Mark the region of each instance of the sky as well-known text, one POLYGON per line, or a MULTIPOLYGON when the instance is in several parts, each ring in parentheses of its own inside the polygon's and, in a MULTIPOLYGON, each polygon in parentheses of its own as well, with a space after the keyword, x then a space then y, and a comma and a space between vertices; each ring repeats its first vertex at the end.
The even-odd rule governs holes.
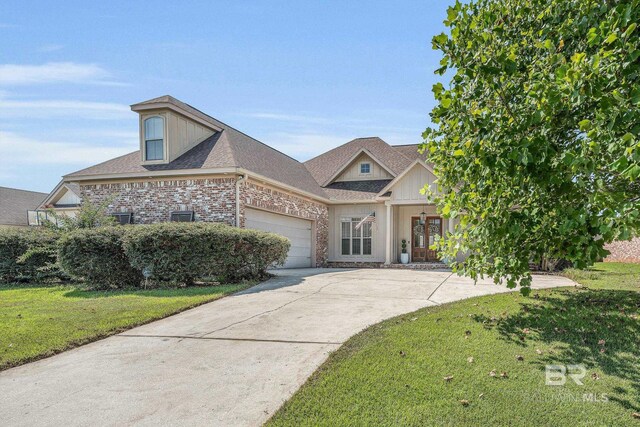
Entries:
POLYGON ((431 49, 431 38, 443 31, 447 8, 454 0, 398 1, 121 1, 25 1, 3 0, 0 4, 0 185, 49 193, 63 175, 138 149, 137 114, 130 111, 129 105, 168 93, 302 162, 357 137, 378 136, 393 145, 419 143, 435 102, 430 88, 440 79, 434 73, 442 54, 431 49))

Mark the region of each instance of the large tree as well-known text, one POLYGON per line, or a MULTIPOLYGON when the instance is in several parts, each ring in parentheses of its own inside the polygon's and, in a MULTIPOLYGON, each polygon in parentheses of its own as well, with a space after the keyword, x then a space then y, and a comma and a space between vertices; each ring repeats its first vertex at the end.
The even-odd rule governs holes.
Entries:
POLYGON ((433 195, 442 216, 461 219, 452 238, 439 242, 439 250, 451 260, 459 251, 469 254, 465 262, 453 264, 456 270, 476 278, 486 274, 513 287, 519 283, 527 292, 531 280, 529 264, 544 259, 567 259, 580 268, 590 265, 606 254, 602 245, 616 239, 626 239, 640 227, 640 45, 640 0, 478 0, 449 7, 446 23, 450 33, 433 37, 433 46, 444 53, 438 74, 452 77, 446 86, 439 83, 432 88, 438 103, 431 113, 433 126, 424 132, 425 149, 438 177, 441 195, 433 195))

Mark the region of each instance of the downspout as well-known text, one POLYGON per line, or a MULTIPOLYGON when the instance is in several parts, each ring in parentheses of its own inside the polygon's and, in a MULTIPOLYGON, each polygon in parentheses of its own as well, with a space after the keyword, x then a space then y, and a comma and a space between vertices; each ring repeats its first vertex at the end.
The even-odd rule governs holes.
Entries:
POLYGON ((236 227, 241 227, 240 213, 241 209, 240 208, 240 187, 242 183, 247 179, 246 175, 238 175, 236 180, 235 191, 235 206, 236 210, 235 215, 235 223, 236 227))

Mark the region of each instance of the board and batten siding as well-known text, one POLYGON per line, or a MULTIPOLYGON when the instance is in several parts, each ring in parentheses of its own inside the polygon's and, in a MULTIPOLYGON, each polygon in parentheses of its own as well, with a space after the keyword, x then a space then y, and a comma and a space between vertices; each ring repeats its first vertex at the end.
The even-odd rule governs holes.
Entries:
POLYGON ((391 188, 392 193, 391 198, 394 201, 415 201, 419 203, 426 203, 426 196, 419 193, 426 183, 435 191, 436 189, 434 183, 436 179, 435 175, 428 170, 422 164, 417 164, 408 172, 394 185, 391 188))
POLYGON ((365 153, 363 153, 355 159, 347 169, 334 180, 336 182, 352 181, 375 180, 393 179, 393 176, 386 170, 365 153), (360 163, 369 163, 371 166, 371 173, 364 175, 360 173, 360 163))
POLYGON ((77 195, 72 192, 68 190, 66 190, 64 194, 55 202, 55 204, 62 205, 71 205, 80 204, 81 200, 77 195))
POLYGON ((386 216, 386 206, 381 203, 377 204, 337 205, 329 205, 329 252, 328 250, 329 261, 379 262, 385 262, 386 216), (376 220, 372 227, 372 255, 368 256, 345 256, 341 254, 341 219, 344 217, 363 217, 372 212, 376 212, 376 220))
POLYGON ((174 112, 163 109, 147 111, 140 115, 140 120, 139 127, 141 156, 145 156, 144 155, 144 123, 146 119, 153 117, 160 117, 164 119, 164 140, 165 160, 161 161, 146 161, 142 158, 143 164, 157 164, 168 163, 176 159, 208 138, 215 133, 212 129, 174 112))

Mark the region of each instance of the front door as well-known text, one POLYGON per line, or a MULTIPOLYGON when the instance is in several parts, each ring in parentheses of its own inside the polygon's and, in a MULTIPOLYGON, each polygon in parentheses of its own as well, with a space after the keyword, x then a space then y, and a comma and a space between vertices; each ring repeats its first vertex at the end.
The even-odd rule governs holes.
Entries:
POLYGON ((420 217, 412 217, 411 223, 412 225, 412 241, 411 245, 412 249, 412 262, 418 262, 437 261, 438 259, 437 251, 428 248, 433 245, 437 236, 442 236, 442 218, 438 217, 427 217, 424 224, 420 224, 420 217))

